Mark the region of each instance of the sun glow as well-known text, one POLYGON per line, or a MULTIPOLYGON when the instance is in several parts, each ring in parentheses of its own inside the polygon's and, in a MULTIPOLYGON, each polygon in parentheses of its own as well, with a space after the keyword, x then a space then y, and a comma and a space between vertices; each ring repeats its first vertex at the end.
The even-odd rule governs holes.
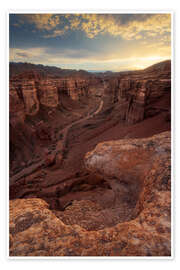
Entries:
POLYGON ((121 71, 143 69, 158 62, 171 58, 171 14, 165 14, 131 14, 12 14, 10 17, 10 61, 17 62, 28 62, 37 64, 52 65, 64 68, 70 68, 90 70, 102 70, 121 71))
POLYGON ((169 59, 169 56, 162 57, 160 56, 150 56, 152 57, 137 58, 136 60, 134 59, 136 62, 135 64, 131 66, 131 69, 139 70, 140 69, 144 69, 158 62, 159 62, 169 59))

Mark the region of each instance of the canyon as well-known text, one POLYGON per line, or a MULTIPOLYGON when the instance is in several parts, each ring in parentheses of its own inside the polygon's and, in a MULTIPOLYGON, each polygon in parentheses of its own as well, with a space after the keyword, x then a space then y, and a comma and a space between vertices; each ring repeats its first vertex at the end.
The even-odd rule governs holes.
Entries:
POLYGON ((23 63, 10 63, 9 104, 10 145, 9 186, 10 210, 10 256, 171 256, 171 250, 171 89, 171 60, 166 60, 143 70, 122 72, 90 73, 82 70, 76 71, 23 63))

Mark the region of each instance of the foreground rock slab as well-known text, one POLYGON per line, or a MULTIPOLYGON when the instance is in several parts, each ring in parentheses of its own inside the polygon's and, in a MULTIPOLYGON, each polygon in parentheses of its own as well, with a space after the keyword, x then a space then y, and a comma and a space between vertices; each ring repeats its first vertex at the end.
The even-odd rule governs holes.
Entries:
POLYGON ((171 256, 171 183, 170 172, 171 156, 170 149, 171 145, 169 131, 146 139, 133 139, 105 142, 98 145, 93 151, 86 154, 85 159, 85 164, 88 170, 102 176, 110 183, 115 194, 115 198, 124 194, 120 191, 116 192, 118 181, 128 186, 135 187, 135 197, 137 201, 133 219, 127 222, 120 223, 112 227, 96 231, 88 231, 78 225, 66 225, 48 208, 48 204, 42 200, 35 198, 10 200, 10 256, 171 256))

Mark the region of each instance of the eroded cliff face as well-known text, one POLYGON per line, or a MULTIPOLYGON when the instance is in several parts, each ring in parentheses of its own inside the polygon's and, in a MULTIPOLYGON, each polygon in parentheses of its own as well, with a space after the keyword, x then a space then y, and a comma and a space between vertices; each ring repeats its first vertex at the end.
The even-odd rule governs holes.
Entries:
POLYGON ((59 86, 61 89, 61 84, 65 84, 66 86, 66 90, 68 94, 71 98, 73 100, 80 100, 82 96, 84 96, 88 97, 89 92, 88 87, 89 89, 89 80, 82 79, 80 78, 75 80, 72 78, 68 78, 67 80, 63 81, 63 80, 59 82, 59 86))
POLYGON ((36 76, 33 74, 25 74, 23 78, 21 74, 21 76, 17 76, 10 81, 10 107, 13 106, 10 110, 11 114, 16 113, 19 109, 18 104, 23 103, 24 105, 24 115, 36 115, 40 109, 40 105, 43 105, 49 108, 56 108, 59 104, 61 107, 61 98, 62 94, 69 96, 72 100, 77 101, 81 100, 82 96, 88 98, 89 92, 88 90, 90 83, 88 79, 87 80, 79 78, 58 78, 60 79, 54 78, 43 78, 36 76))
POLYGON ((14 76, 10 78, 10 148, 11 154, 10 156, 11 164, 17 164, 11 167, 17 171, 21 169, 20 163, 26 162, 33 159, 37 151, 40 157, 44 151, 39 149, 54 143, 55 136, 55 132, 74 120, 79 118, 88 112, 88 108, 90 109, 96 106, 96 101, 89 106, 88 104, 91 97, 89 94, 89 89, 94 85, 96 85, 96 80, 91 80, 86 74, 86 78, 78 76, 74 77, 70 76, 66 77, 55 77, 39 72, 29 71, 14 76), (22 152, 28 153, 27 155, 22 154, 22 152))
POLYGON ((171 77, 170 60, 141 71, 91 75, 82 71, 73 73, 65 70, 53 69, 56 73, 50 72, 51 68, 46 72, 28 72, 11 77, 10 84, 10 213, 10 256, 171 256, 171 200, 170 191, 171 187, 170 170, 170 132, 160 133, 170 129, 170 81, 171 77))
POLYGON ((52 108, 57 107, 60 101, 58 95, 58 91, 55 82, 51 80, 45 79, 46 80, 42 80, 37 83, 37 90, 35 91, 38 91, 39 99, 40 104, 41 104, 48 107, 52 108))
MULTIPOLYGON (((104 178, 111 187, 119 204, 125 201, 130 205, 132 200, 137 202, 133 215, 129 221, 116 223, 114 226, 108 226, 100 230, 98 221, 101 216, 102 208, 92 202, 86 201, 73 202, 72 205, 68 206, 59 218, 53 212, 45 201, 36 198, 24 199, 18 199, 10 201, 10 256, 171 256, 171 187, 170 168, 171 160, 170 149, 171 145, 170 140, 170 132, 166 132, 146 139, 134 139, 113 141, 105 142, 98 144, 94 150, 86 154, 85 159, 85 166, 95 175, 104 178), (96 229, 85 230, 86 225, 92 221, 98 225, 96 229), (69 216, 69 221, 66 217, 67 212, 69 216), (78 222, 76 222, 79 215, 78 222)), ((103 212, 105 223, 108 219, 108 212, 103 212)))
POLYGON ((28 115, 36 115, 39 110, 39 101, 37 97, 37 91, 35 87, 35 82, 32 80, 28 80, 30 81, 24 81, 21 86, 23 99, 25 108, 25 114, 28 115))
POLYGON ((13 102, 14 109, 10 109, 12 118, 19 109, 19 105, 15 110, 15 104, 24 104, 24 115, 36 115, 40 110, 42 105, 48 108, 57 108, 57 106, 62 107, 62 102, 63 95, 67 96, 72 100, 81 102, 83 98, 87 99, 93 96, 98 96, 105 100, 105 106, 115 106, 119 108, 119 119, 125 121, 125 123, 132 124, 139 122, 148 117, 156 114, 159 110, 164 109, 168 110, 168 108, 163 108, 154 105, 154 102, 167 95, 170 102, 171 76, 171 61, 166 61, 157 67, 156 64, 150 68, 140 71, 134 72, 116 73, 109 76, 104 75, 80 77, 53 77, 48 75, 44 76, 34 72, 17 75, 10 80, 10 107, 13 102))
POLYGON ((117 104, 120 112, 119 116, 120 120, 124 120, 127 124, 133 124, 141 121, 148 117, 156 114, 158 110, 163 109, 167 110, 170 109, 170 105, 164 108, 161 106, 154 106, 154 102, 157 101, 164 96, 167 95, 170 103, 171 77, 171 61, 166 61, 157 67, 156 65, 142 71, 125 73, 121 73, 105 78, 105 79, 109 85, 108 91, 106 94, 111 96, 111 102, 117 104))
POLYGON ((24 122, 25 118, 24 108, 24 104, 23 100, 19 97, 17 92, 16 89, 12 88, 10 90, 9 102, 10 100, 9 108, 10 118, 10 122, 13 127, 14 127, 19 123, 24 122))
MULTIPOLYGON (((143 132, 144 121, 148 121, 148 129, 151 135, 160 132, 170 129, 170 104, 171 88, 170 81, 171 77, 170 60, 141 71, 114 73, 109 75, 103 74, 92 75, 86 72, 76 72, 76 76, 70 71, 68 76, 61 76, 46 72, 30 71, 15 75, 10 77, 10 174, 14 175, 27 167, 31 164, 46 159, 47 152, 51 155, 53 150, 58 149, 58 141, 63 139, 64 145, 63 151, 67 154, 71 150, 73 146, 82 141, 86 144, 90 139, 96 137, 109 129, 109 134, 107 139, 111 139, 110 130, 119 124, 119 126, 113 134, 114 138, 132 137, 132 130, 136 123, 142 123, 139 131, 135 132, 135 137, 141 136, 148 136, 148 132, 143 132), (66 139, 65 128, 79 119, 85 120, 71 128, 66 139), (156 131, 152 132, 153 127, 156 122, 156 131), (128 126, 132 126, 132 129, 128 130, 128 126), (88 114, 92 117, 87 119, 88 114), (96 114, 93 113, 97 110, 96 114)), ((82 160, 84 153, 88 152, 90 146, 87 145, 87 151, 84 146, 82 160)), ((103 135, 101 140, 99 136, 98 142, 103 140, 103 135)))

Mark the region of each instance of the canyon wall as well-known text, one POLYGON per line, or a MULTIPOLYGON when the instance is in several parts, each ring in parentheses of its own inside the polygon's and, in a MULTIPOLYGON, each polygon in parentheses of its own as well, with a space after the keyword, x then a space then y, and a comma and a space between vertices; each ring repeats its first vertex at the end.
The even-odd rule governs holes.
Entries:
POLYGON ((77 76, 59 77, 33 71, 25 72, 10 77, 9 103, 10 137, 10 162, 14 161, 15 166, 10 166, 20 170, 21 165, 25 161, 26 165, 30 159, 31 160, 37 151, 42 152, 44 150, 37 150, 37 147, 43 147, 48 146, 54 142, 55 136, 55 132, 74 120, 81 117, 85 113, 92 107, 96 108, 96 102, 94 102, 88 107, 89 100, 93 97, 91 89, 96 86, 100 79, 90 76, 77 76), (27 156, 23 154, 27 152, 27 156))
POLYGON ((10 110, 11 118, 14 118, 16 114, 23 114, 23 103, 24 105, 24 117, 27 115, 36 115, 39 111, 42 105, 49 108, 56 108, 59 104, 61 107, 61 99, 64 94, 74 101, 80 101, 84 98, 89 98, 93 96, 98 96, 103 99, 107 98, 107 103, 110 107, 116 105, 119 109, 119 119, 124 121, 129 124, 133 124, 143 120, 143 119, 156 113, 161 106, 154 106, 154 102, 158 101, 163 95, 168 95, 170 101, 171 77, 171 61, 166 61, 142 71, 119 73, 113 73, 107 76, 103 74, 101 75, 87 76, 52 77, 47 74, 42 76, 36 72, 30 72, 14 76, 10 81, 10 110))
MULTIPOLYGON (((64 128, 68 124, 96 110, 100 100, 104 103, 100 111, 107 118, 102 118, 101 122, 110 122, 112 120, 122 122, 123 125, 131 125, 163 112, 167 121, 170 121, 171 79, 171 61, 166 61, 141 71, 125 72, 106 74, 92 74, 82 71, 76 72, 76 76, 71 73, 67 76, 59 76, 48 73, 44 73, 36 71, 30 71, 10 76, 10 89, 9 93, 10 107, 10 150, 11 152, 10 159, 20 160, 24 159, 22 148, 27 147, 27 152, 31 155, 26 157, 26 164, 32 156, 32 146, 45 146, 53 143, 53 138, 55 138, 58 131, 64 128)), ((17 168, 21 168, 18 162, 17 168)), ((38 151, 34 149, 33 152, 38 151)))
POLYGON ((50 74, 34 72, 28 72, 11 77, 10 82, 10 175, 14 181, 10 188, 10 246, 9 251, 11 256, 171 256, 171 140, 170 129, 171 87, 171 64, 169 60, 141 71, 89 75, 78 71, 74 77, 70 72, 67 76, 54 76, 50 74))
POLYGON ((10 114, 13 118, 20 110, 23 116, 24 111, 24 117, 28 115, 32 116, 38 113, 41 105, 45 106, 49 108, 55 108, 61 104, 61 96, 65 95, 74 101, 81 101, 82 97, 88 98, 89 94, 89 89, 93 84, 97 84, 97 80, 93 82, 89 79, 77 78, 45 78, 38 78, 32 74, 33 79, 29 79, 25 73, 24 78, 16 76, 15 78, 10 80, 10 114))
POLYGON ((156 65, 142 71, 122 73, 119 73, 106 78, 105 79, 109 85, 108 90, 106 94, 111 96, 111 103, 117 104, 120 114, 119 113, 120 120, 124 120, 127 124, 133 124, 143 120, 149 116, 153 116, 157 111, 157 109, 170 111, 171 85, 171 62, 166 60, 164 64, 164 62, 158 65, 158 70, 156 65), (165 95, 169 101, 168 105, 166 101, 166 106, 163 104, 153 104, 157 101, 165 95))

